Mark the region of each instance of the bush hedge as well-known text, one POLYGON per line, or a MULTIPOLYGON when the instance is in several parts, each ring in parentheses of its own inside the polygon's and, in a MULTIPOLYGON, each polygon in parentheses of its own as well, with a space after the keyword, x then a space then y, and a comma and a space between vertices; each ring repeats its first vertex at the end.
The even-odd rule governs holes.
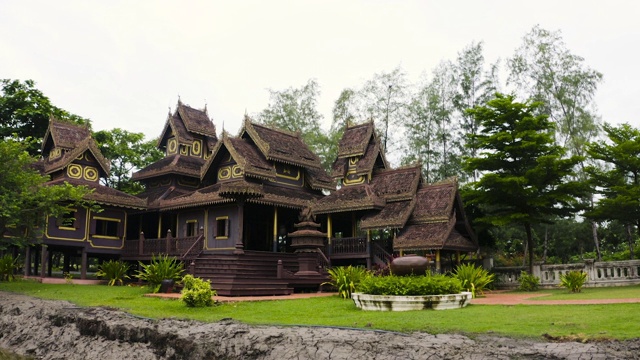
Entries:
POLYGON ((408 296, 435 295, 456 294, 461 292, 463 288, 461 283, 458 279, 443 275, 413 276, 400 276, 390 275, 379 277, 368 277, 362 280, 357 288, 357 292, 374 295, 399 295, 408 296))

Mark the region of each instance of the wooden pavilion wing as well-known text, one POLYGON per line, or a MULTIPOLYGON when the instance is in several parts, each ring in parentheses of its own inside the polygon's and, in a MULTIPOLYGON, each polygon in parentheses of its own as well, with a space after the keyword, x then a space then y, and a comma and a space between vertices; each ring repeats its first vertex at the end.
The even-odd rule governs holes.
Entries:
POLYGON ((202 158, 174 154, 159 160, 139 171, 133 174, 132 179, 137 181, 147 179, 156 178, 160 176, 169 174, 176 175, 183 175, 195 178, 200 178, 200 171, 205 162, 202 158))
POLYGON ((413 200, 402 201, 387 203, 381 211, 369 214, 363 217, 360 224, 360 228, 363 230, 370 230, 390 228, 394 228, 398 229, 404 227, 408 220, 415 206, 416 202, 414 198, 413 200))
POLYGON ((313 214, 323 214, 363 210, 382 209, 386 203, 384 199, 375 194, 371 186, 367 184, 353 186, 345 186, 331 194, 318 200, 313 206, 313 214))
POLYGON ((171 210, 201 206, 206 205, 212 205, 233 202, 233 199, 221 196, 220 191, 220 184, 215 184, 213 185, 199 189, 190 193, 172 198, 163 200, 159 200, 159 207, 163 210, 171 210))

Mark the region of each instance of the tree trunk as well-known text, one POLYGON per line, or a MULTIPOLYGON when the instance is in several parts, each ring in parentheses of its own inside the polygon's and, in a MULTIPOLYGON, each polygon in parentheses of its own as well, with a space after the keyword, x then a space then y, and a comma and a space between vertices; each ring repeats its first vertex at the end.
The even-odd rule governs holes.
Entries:
POLYGON ((627 239, 630 251, 630 260, 633 260, 634 258, 634 241, 631 228, 631 225, 626 225, 627 239))
POLYGON ((544 244, 543 259, 543 263, 546 263, 547 258, 548 244, 548 225, 545 225, 545 229, 544 244))
POLYGON ((533 275, 533 263, 534 255, 533 257, 534 251, 534 240, 532 236, 531 226, 528 222, 524 224, 525 228, 527 237, 528 256, 529 262, 528 267, 529 265, 529 274, 533 275))
POLYGON ((595 221, 591 221, 593 238, 596 251, 597 259, 598 262, 602 261, 602 259, 599 245, 599 241, 597 233, 597 224, 595 221))

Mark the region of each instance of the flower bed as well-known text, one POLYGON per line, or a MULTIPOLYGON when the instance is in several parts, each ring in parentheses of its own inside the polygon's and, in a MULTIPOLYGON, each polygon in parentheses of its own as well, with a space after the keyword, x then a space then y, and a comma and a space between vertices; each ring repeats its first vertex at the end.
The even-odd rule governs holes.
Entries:
POLYGON ((465 307, 470 303, 472 296, 472 292, 462 292, 458 294, 434 295, 414 295, 410 296, 398 295, 374 295, 359 293, 352 293, 352 297, 357 307, 363 310, 376 311, 404 311, 430 309, 437 310, 456 309, 465 307))

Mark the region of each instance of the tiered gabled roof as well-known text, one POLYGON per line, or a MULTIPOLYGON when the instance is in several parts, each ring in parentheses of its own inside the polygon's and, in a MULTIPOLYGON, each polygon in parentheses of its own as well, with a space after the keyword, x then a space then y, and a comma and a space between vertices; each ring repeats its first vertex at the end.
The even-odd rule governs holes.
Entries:
MULTIPOLYGON (((55 149, 62 149, 57 157, 44 156, 38 167, 47 175, 62 171, 87 152, 89 152, 98 164, 101 178, 109 175, 110 162, 105 159, 92 137, 87 127, 59 121, 52 118, 43 141, 43 154, 47 155, 55 149)), ((76 186, 85 186, 92 190, 85 198, 101 204, 137 209, 146 209, 145 201, 136 197, 106 186, 102 185, 97 181, 91 181, 66 177, 58 177, 57 179, 47 182, 46 185, 58 185, 66 182, 76 186)))
POLYGON ((376 134, 373 122, 365 123, 346 128, 344 133, 339 143, 338 155, 332 166, 331 174, 333 178, 340 179, 344 177, 349 169, 349 161, 353 159, 357 159, 352 173, 356 175, 363 175, 370 174, 376 168, 387 169, 388 165, 381 148, 380 142, 376 134))
MULTIPOLYGON (((411 166, 392 170, 380 170, 373 173, 371 183, 365 184, 345 186, 318 201, 313 207, 313 212, 317 214, 334 213, 347 211, 366 210, 381 210, 392 203, 400 201, 409 206, 422 179, 420 166, 411 166)), ((397 224, 397 220, 390 220, 387 224, 384 220, 386 213, 397 217, 398 213, 384 211, 375 215, 375 219, 369 226, 376 224, 381 228, 389 227, 393 224, 397 224)), ((391 205, 395 210, 399 209, 399 205, 391 205)), ((403 211, 401 217, 409 217, 403 211)))
POLYGON ((465 251, 476 251, 478 247, 477 240, 465 216, 458 190, 457 180, 453 178, 442 182, 422 187, 416 194, 416 205, 408 222, 394 242, 394 250, 436 250, 441 249, 465 251))
POLYGON ((247 116, 239 137, 244 138, 250 137, 267 160, 274 161, 278 161, 285 164, 294 165, 305 168, 321 168, 321 163, 319 157, 311 151, 308 147, 302 140, 299 133, 293 133, 281 130, 273 129, 263 125, 253 123, 247 116))
POLYGON ((87 126, 70 123, 57 120, 50 116, 49 122, 49 126, 47 129, 42 142, 42 150, 43 154, 56 147, 67 150, 73 149, 80 143, 88 138, 91 138, 91 132, 87 126))
POLYGON ((51 174, 57 171, 63 170, 77 158, 88 151, 93 155, 99 165, 100 171, 100 177, 105 177, 109 175, 110 167, 110 163, 102 154, 94 140, 90 137, 88 137, 76 144, 76 146, 63 153, 59 157, 52 159, 46 157, 41 160, 43 173, 47 175, 51 174))
POLYGON ((228 153, 240 167, 245 175, 251 177, 259 179, 272 180, 276 180, 276 172, 273 164, 266 159, 257 147, 245 139, 231 137, 225 131, 221 139, 216 145, 213 150, 212 156, 207 160, 206 164, 202 167, 202 171, 200 175, 202 180, 208 176, 214 176, 213 171, 215 171, 212 165, 222 156, 222 153, 228 153))
POLYGON ((196 134, 204 137, 209 147, 212 148, 217 141, 216 131, 215 126, 208 116, 206 109, 202 110, 195 109, 185 104, 178 100, 177 108, 173 114, 169 113, 165 126, 158 140, 158 147, 162 148, 166 147, 168 138, 172 135, 176 137, 179 143, 190 145, 194 139, 196 134))

